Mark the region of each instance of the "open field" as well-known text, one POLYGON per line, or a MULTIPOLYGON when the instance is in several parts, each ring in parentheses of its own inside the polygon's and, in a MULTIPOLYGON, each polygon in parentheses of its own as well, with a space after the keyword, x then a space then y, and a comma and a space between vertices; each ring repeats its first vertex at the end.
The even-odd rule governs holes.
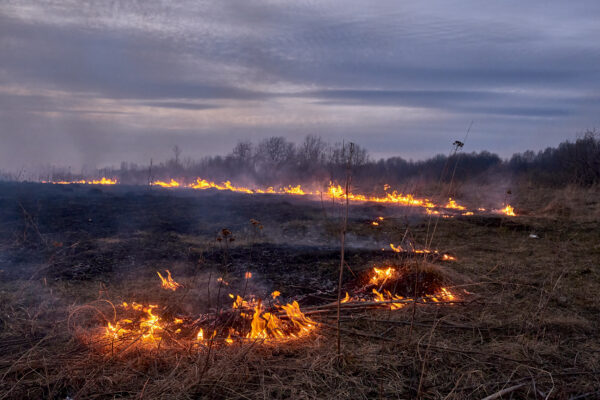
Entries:
POLYGON ((251 398, 408 398, 441 399, 486 398, 507 388, 505 398, 591 399, 600 397, 600 299, 600 195, 597 189, 544 190, 524 187, 514 193, 518 217, 491 215, 431 217, 414 208, 356 203, 349 208, 344 291, 358 290, 373 267, 394 266, 403 273, 393 290, 405 298, 425 298, 443 286, 453 293, 454 301, 407 302, 398 309, 344 306, 341 313, 341 357, 336 352, 336 313, 324 306, 336 300, 340 257, 340 222, 344 209, 337 204, 276 195, 252 195, 121 186, 111 187, 2 183, 0 191, 0 398, 102 398, 251 398), (168 314, 188 317, 214 313, 223 304, 230 304, 228 293, 251 293, 266 299, 276 290, 286 302, 296 300, 317 327, 297 340, 239 340, 228 346, 218 341, 206 346, 133 346, 107 349, 96 340, 122 301, 157 305, 168 314), (437 255, 392 252, 389 243, 422 244, 429 238, 437 255), (176 291, 161 290, 156 271, 168 270, 183 287, 176 291), (456 261, 443 261, 441 254, 453 255, 456 261))

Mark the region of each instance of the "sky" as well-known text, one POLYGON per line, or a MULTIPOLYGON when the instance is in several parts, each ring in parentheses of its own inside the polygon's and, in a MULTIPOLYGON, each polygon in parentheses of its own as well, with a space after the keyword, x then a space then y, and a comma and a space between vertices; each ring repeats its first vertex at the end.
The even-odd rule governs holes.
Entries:
POLYGON ((78 168, 117 165, 122 161, 145 163, 169 159, 175 144, 182 149, 182 157, 199 158, 206 155, 225 154, 238 142, 280 135, 298 143, 307 134, 319 135, 330 142, 353 141, 367 148, 374 158, 396 156, 421 159, 449 151, 452 141, 463 138, 472 121, 464 151, 489 150, 507 158, 514 152, 554 146, 600 124, 600 3, 596 0, 571 2, 561 1, 355 1, 351 0, 279 1, 229 0, 224 1, 82 0, 4 0, 0 2, 0 170, 50 165, 78 168))

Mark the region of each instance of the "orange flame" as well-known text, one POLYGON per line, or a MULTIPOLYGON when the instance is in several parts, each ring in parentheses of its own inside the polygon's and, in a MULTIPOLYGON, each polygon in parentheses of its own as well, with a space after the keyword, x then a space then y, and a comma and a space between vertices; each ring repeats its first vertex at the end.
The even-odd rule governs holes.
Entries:
POLYGON ((167 276, 165 279, 157 270, 157 273, 161 281, 161 286, 163 289, 175 291, 179 288, 183 286, 182 285, 174 281, 169 270, 166 270, 167 274, 167 276))
MULTIPOLYGON (((383 290, 383 293, 372 287, 371 292, 373 295, 373 301, 378 302, 387 302, 385 306, 390 308, 392 310, 396 310, 403 307, 408 303, 404 302, 393 303, 396 300, 406 300, 404 297, 393 294, 388 290, 383 290)), ((389 267, 385 270, 374 267, 372 272, 372 276, 369 282, 371 284, 377 285, 385 283, 386 280, 394 277, 397 273, 395 269, 391 267, 389 267)), ((442 287, 437 293, 423 297, 421 301, 425 302, 429 301, 438 302, 444 301, 449 302, 456 300, 456 296, 450 292, 447 288, 442 287)), ((350 301, 348 294, 347 295, 343 302, 350 301)))
POLYGON ((374 267, 373 270, 374 275, 371 277, 370 282, 371 284, 378 285, 383 283, 387 280, 395 275, 396 271, 393 267, 389 267, 386 269, 381 269, 374 267))
MULTIPOLYGON (((263 189, 259 188, 251 188, 233 185, 229 179, 219 184, 213 181, 206 180, 198 177, 194 183, 183 183, 172 178, 167 181, 155 180, 152 185, 168 188, 213 189, 250 194, 284 194, 310 196, 325 194, 334 199, 345 200, 347 194, 340 184, 336 185, 331 182, 323 193, 317 190, 308 190, 298 185, 294 186, 290 185, 278 188, 268 187, 263 189)), ((440 211, 433 208, 443 208, 463 211, 467 208, 459 204, 451 197, 444 206, 437 205, 427 198, 418 198, 411 194, 403 194, 395 190, 388 192, 391 186, 386 183, 383 187, 385 196, 371 196, 349 192, 347 197, 350 202, 365 202, 386 203, 420 207, 425 208, 428 214, 441 215, 440 211)), ((42 183, 65 184, 72 184, 76 183, 87 184, 113 185, 118 183, 116 179, 103 178, 98 180, 54 181, 41 181, 42 183)), ((510 205, 503 209, 498 211, 510 216, 515 216, 514 211, 510 205)), ((462 215, 471 215, 472 211, 468 211, 462 215)), ((483 208, 478 208, 477 211, 487 211, 483 208)), ((383 217, 378 217, 379 221, 383 221, 383 217)), ((377 226, 375 220, 372 225, 377 226)))
MULTIPOLYGON (((242 340, 251 339, 264 341, 287 340, 299 338, 311 334, 319 324, 303 313, 297 301, 281 305, 275 304, 268 309, 264 307, 262 300, 253 297, 246 300, 239 295, 229 294, 233 300, 232 309, 239 310, 233 314, 244 319, 244 323, 237 329, 231 326, 220 330, 212 329, 212 335, 208 335, 205 327, 201 327, 196 331, 195 322, 191 325, 185 322, 192 319, 174 317, 167 314, 157 315, 158 306, 123 302, 121 307, 131 315, 113 322, 109 322, 104 329, 104 335, 112 340, 111 349, 117 339, 127 341, 127 347, 133 344, 144 346, 158 346, 166 339, 171 338, 178 343, 188 337, 192 344, 203 346, 207 345, 207 341, 215 338, 219 332, 219 343, 229 345, 242 340), (195 328, 189 338, 190 327, 195 328)), ((371 288, 372 301, 379 303, 384 307, 395 310, 405 307, 408 301, 437 302, 453 302, 457 297, 444 286, 434 294, 412 299, 407 299, 391 292, 382 286, 389 280, 398 278, 399 272, 392 266, 385 268, 374 267, 367 286, 371 288), (382 285, 378 289, 369 285, 382 285)), ((368 301, 362 291, 353 299, 347 291, 341 302, 346 303, 353 301, 368 301)), ((171 273, 167 269, 167 280, 157 272, 163 283, 177 287, 182 286, 172 280, 171 273)), ((280 291, 275 291, 270 294, 273 299, 280 297, 280 291)))
POLYGON ((134 310, 143 312, 140 318, 135 322, 131 319, 124 319, 117 321, 114 325, 109 322, 105 331, 106 335, 112 339, 118 339, 131 338, 135 340, 139 339, 145 342, 153 343, 160 341, 164 327, 161 318, 153 314, 153 309, 158 308, 158 305, 153 305, 143 306, 134 302, 130 307, 127 303, 122 303, 123 308, 130 308, 134 310))
POLYGON ((178 182, 172 179, 171 178, 170 182, 157 181, 153 182, 153 185, 157 185, 163 187, 179 187, 180 185, 178 182))
POLYGON ((104 177, 100 178, 102 179, 96 180, 86 180, 64 181, 41 181, 41 183, 47 183, 67 185, 68 184, 82 184, 105 185, 113 185, 117 184, 117 180, 115 179, 111 179, 104 177))
MULTIPOLYGON (((439 254, 438 250, 420 249, 415 249, 411 252, 418 254, 430 254, 437 255, 439 254)), ((443 261, 456 261, 456 257, 452 256, 448 254, 444 253, 441 257, 442 262, 443 261)), ((390 243, 390 246, 393 251, 399 253, 404 251, 402 247, 400 245, 396 246, 392 243, 390 243)))
POLYGON ((445 206, 445 208, 461 210, 465 210, 466 208, 466 207, 459 205, 456 201, 451 198, 450 198, 445 206))
POLYGON ((506 207, 500 210, 498 211, 508 216, 516 216, 515 212, 513 207, 509 205, 506 205, 506 207))
POLYGON ((346 294, 344 298, 342 300, 341 298, 341 303, 346 303, 350 301, 350 297, 347 291, 346 294))

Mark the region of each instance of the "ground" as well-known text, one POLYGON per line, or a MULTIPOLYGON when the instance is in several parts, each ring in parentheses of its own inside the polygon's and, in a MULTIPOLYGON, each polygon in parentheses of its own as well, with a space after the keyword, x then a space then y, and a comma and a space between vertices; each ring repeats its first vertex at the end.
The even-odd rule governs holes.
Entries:
MULTIPOLYGON (((339 267, 342 206, 325 201, 312 201, 292 196, 250 195, 209 191, 193 191, 150 188, 2 183, 0 191, 0 398, 295 398, 409 398, 442 399, 484 398, 508 388, 505 398, 591 399, 600 397, 600 349, 597 319, 600 314, 600 227, 598 190, 520 188, 514 196, 519 217, 484 215, 430 218, 417 209, 385 205, 359 204, 350 207, 345 257, 344 290, 352 290, 360 276, 375 266, 392 265, 419 270, 417 284, 423 289, 429 272, 458 297, 457 303, 408 305, 399 310, 363 308, 341 313, 341 356, 337 352, 336 314, 329 312, 310 314, 321 325, 309 335, 286 343, 250 341, 211 348, 141 348, 109 352, 90 341, 91 333, 107 325, 97 313, 111 314, 110 302, 157 303, 178 315, 201 315, 245 284, 244 272, 252 271, 247 290, 265 297, 276 289, 288 301, 297 300, 305 310, 335 300, 339 267), (421 262, 419 257, 391 252, 389 243, 422 243, 433 237, 431 248, 456 256, 456 261, 444 262, 437 256, 421 262), (156 272, 168 269, 184 287, 174 292, 161 290, 156 272), (218 297, 215 276, 223 277, 229 284, 218 297), (235 240, 224 243, 222 229, 228 229, 235 240), (380 216, 385 218, 377 227, 371 224, 380 216)), ((403 294, 411 297, 412 281, 403 294)))

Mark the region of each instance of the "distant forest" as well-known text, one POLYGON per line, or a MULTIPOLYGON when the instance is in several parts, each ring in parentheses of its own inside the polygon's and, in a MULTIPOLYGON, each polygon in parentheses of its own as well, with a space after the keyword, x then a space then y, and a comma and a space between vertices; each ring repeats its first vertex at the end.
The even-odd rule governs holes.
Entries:
MULTIPOLYGON (((466 153, 462 151, 463 143, 455 141, 447 155, 438 155, 425 160, 414 161, 396 157, 376 160, 371 158, 364 147, 351 143, 328 143, 318 136, 308 135, 299 143, 293 143, 282 137, 269 137, 257 143, 246 141, 239 142, 226 156, 208 156, 195 160, 189 157, 182 157, 182 151, 176 145, 173 149, 173 157, 167 161, 145 166, 124 162, 117 168, 104 168, 96 171, 96 177, 104 176, 117 179, 123 184, 146 184, 151 181, 174 179, 181 181, 192 182, 198 177, 219 183, 228 180, 236 184, 262 187, 301 184, 305 186, 343 181, 346 174, 350 170, 353 185, 365 190, 374 190, 386 184, 395 186, 418 182, 448 182, 453 179, 456 183, 470 181, 485 184, 502 177, 521 182, 554 187, 572 184, 588 186, 600 183, 600 135, 594 131, 588 131, 573 142, 565 141, 555 148, 550 147, 538 152, 528 151, 514 154, 510 159, 504 160, 497 155, 486 151, 466 153)), ((54 169, 39 179, 54 180, 69 180, 93 178, 70 173, 60 169, 54 169)), ((3 179, 11 179, 5 173, 3 179)))

